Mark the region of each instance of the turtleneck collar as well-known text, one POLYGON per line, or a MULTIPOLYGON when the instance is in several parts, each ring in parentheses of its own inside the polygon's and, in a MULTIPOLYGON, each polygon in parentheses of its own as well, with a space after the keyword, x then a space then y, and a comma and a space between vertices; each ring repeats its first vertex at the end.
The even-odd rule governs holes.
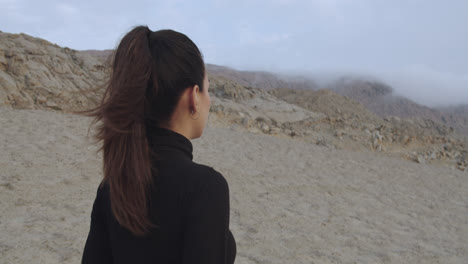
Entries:
POLYGON ((159 127, 147 127, 147 136, 150 147, 157 153, 168 151, 177 152, 190 159, 191 161, 193 158, 193 149, 192 144, 189 139, 182 135, 176 132, 165 128, 159 127))

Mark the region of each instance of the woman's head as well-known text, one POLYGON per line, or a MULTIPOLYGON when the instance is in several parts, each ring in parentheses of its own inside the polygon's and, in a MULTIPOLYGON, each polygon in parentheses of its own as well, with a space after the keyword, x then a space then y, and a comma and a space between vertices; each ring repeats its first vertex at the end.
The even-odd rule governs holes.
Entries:
MULTIPOLYGON (((206 74, 205 67, 201 53, 195 44, 184 34, 171 30, 161 30, 153 32, 147 26, 139 26, 130 31, 122 40, 115 53, 110 87, 114 90, 109 91, 109 95, 115 94, 117 103, 128 111, 125 115, 143 119, 146 124, 155 126, 172 127, 177 127, 181 116, 172 116, 180 113, 179 106, 187 108, 185 112, 189 114, 193 111, 196 116, 201 115, 197 108, 196 99, 202 95, 207 95, 206 74), (187 100, 185 93, 190 90, 194 92, 187 95, 195 97, 187 102, 183 101, 181 106, 178 102, 182 99, 187 100), (126 105, 121 103, 127 101, 126 105)), ((192 125, 199 130, 200 122, 185 122, 185 126, 192 125)))
POLYGON ((189 138, 195 138, 201 136, 207 120, 210 104, 208 89, 209 85, 202 56, 196 45, 184 34, 171 30, 163 30, 152 32, 147 26, 138 26, 124 36, 114 54, 111 76, 101 103, 98 107, 87 112, 95 118, 95 122, 102 121, 97 131, 96 138, 103 141, 102 149, 103 153, 104 181, 109 184, 112 210, 118 222, 135 234, 142 235, 153 225, 149 218, 147 204, 147 193, 153 182, 154 173, 151 169, 150 154, 146 132, 149 126, 159 126, 172 129, 189 138))
MULTIPOLYGON (((148 33, 149 48, 154 64, 154 69, 152 73, 150 86, 147 93, 148 102, 147 121, 169 127, 181 126, 175 122, 181 122, 179 118, 187 117, 193 112, 193 116, 201 115, 200 110, 203 95, 207 94, 206 74, 205 67, 201 54, 198 48, 188 37, 181 33, 170 30, 162 30, 148 33), (183 116, 174 116, 174 114, 186 114, 183 116), (175 109, 179 107, 184 109, 175 109)), ((199 122, 188 122, 195 127, 199 126, 199 122)))

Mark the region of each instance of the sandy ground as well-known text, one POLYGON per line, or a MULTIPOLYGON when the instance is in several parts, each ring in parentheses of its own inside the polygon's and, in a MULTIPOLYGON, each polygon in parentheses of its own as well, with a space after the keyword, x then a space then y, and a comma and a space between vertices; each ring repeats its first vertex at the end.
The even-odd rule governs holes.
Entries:
MULTIPOLYGON (((237 241, 237 263, 468 263, 468 173, 432 165, 423 165, 399 159, 385 157, 368 152, 353 152, 329 149, 295 140, 242 132, 235 127, 222 127, 211 123, 201 139, 194 140, 194 160, 212 166, 223 174, 229 182, 231 199, 231 229, 237 241)), ((0 109, 0 263, 79 263, 89 227, 90 211, 101 175, 101 161, 95 146, 86 136, 90 119, 77 116, 41 111, 0 109)))

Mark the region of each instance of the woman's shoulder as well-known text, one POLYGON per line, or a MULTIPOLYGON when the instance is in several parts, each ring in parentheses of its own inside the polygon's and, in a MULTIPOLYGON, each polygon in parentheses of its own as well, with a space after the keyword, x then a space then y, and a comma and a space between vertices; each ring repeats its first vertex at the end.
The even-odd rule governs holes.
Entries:
POLYGON ((98 186, 96 194, 96 199, 95 197, 96 202, 100 204, 105 203, 109 203, 110 195, 110 188, 109 183, 104 180, 101 180, 100 184, 98 186))
POLYGON ((193 162, 193 165, 195 169, 193 174, 189 177, 193 187, 197 188, 200 191, 208 191, 214 189, 221 191, 225 191, 228 192, 228 183, 224 176, 219 172, 212 167, 206 165, 200 164, 193 162))

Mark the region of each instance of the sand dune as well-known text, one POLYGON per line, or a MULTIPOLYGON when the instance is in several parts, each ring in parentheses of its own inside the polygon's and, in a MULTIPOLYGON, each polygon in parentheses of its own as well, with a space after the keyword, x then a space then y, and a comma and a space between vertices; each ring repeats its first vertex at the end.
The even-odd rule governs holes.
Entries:
MULTIPOLYGON (((212 166, 224 174, 230 184, 231 202, 231 229, 236 239, 238 252, 235 263, 468 263, 468 176, 466 172, 375 155, 369 152, 353 152, 326 148, 296 140, 246 132, 237 128, 210 123, 202 138, 194 141, 194 160, 212 166)), ((101 175, 101 161, 95 146, 86 135, 90 119, 73 115, 37 110, 0 109, 1 152, 0 157, 0 263, 79 263, 89 226, 90 210, 101 175)))

